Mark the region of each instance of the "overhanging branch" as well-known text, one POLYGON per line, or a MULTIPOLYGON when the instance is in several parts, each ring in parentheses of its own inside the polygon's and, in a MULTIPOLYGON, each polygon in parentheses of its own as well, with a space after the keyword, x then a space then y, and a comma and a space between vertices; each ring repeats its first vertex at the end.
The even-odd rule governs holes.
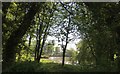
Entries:
POLYGON ((72 15, 74 14, 68 10, 63 3, 59 0, 59 1, 66 11, 72 15))

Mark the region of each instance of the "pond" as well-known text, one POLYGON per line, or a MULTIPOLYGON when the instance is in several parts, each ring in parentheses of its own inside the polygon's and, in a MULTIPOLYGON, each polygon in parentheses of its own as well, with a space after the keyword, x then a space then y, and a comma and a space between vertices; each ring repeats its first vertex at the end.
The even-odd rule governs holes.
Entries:
MULTIPOLYGON (((49 60, 53 61, 55 63, 62 63, 62 57, 49 57, 49 60)), ((71 64, 70 57, 65 57, 65 64, 71 64)))

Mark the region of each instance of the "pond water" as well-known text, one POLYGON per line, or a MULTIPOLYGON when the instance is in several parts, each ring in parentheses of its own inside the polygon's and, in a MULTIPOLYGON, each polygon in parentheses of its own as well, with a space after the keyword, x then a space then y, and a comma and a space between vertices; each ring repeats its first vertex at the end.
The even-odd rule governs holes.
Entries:
MULTIPOLYGON (((62 57, 49 57, 49 60, 53 61, 55 63, 62 63, 62 57)), ((65 64, 71 64, 70 57, 65 57, 65 64)))

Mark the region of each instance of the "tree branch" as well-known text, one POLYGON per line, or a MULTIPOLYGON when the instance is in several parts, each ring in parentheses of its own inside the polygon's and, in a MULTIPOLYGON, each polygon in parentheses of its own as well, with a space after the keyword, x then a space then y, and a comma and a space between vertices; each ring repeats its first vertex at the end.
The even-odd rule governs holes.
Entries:
POLYGON ((61 4, 67 12, 71 14, 72 15, 74 14, 68 10, 63 3, 59 0, 61 4))

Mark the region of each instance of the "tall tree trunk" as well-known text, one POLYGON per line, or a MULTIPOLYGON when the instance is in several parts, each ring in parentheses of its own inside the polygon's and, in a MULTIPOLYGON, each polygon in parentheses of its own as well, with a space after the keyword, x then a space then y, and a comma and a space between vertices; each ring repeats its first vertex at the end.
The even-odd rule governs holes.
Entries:
POLYGON ((42 28, 43 26, 42 25, 44 24, 40 24, 39 33, 39 37, 37 50, 37 62, 39 58, 39 51, 41 47, 41 43, 40 45, 41 41, 42 32, 42 28))
POLYGON ((37 34, 36 41, 37 39, 36 43, 35 54, 35 61, 38 61, 39 53, 39 51, 41 44, 40 45, 41 41, 42 31, 43 23, 40 23, 39 28, 38 30, 37 28, 37 34))
POLYGON ((117 56, 118 64, 118 70, 120 73, 120 27, 119 25, 116 29, 117 35, 117 39, 118 51, 118 58, 117 56))
POLYGON ((65 56, 65 48, 63 48, 63 55, 62 66, 64 66, 65 56))
MULTIPOLYGON (((38 61, 39 57, 39 51, 41 46, 40 42, 41 44, 41 38, 43 31, 42 27, 43 29, 43 21, 42 21, 39 26, 39 29, 37 35, 38 36, 36 46, 37 46, 35 50, 36 52, 36 61, 38 61)), ((39 20, 40 22, 40 18, 39 16, 39 20)))
POLYGON ((63 55, 62 66, 64 66, 65 59, 65 55, 68 42, 68 37, 70 29, 69 29, 71 21, 71 17, 69 13, 69 20, 68 25, 66 29, 67 32, 66 37, 66 43, 64 48, 63 46, 63 55))
POLYGON ((67 34, 65 47, 63 47, 63 55, 62 66, 64 66, 65 59, 65 55, 68 42, 68 32, 67 34))
POLYGON ((10 66, 15 60, 15 56, 16 58, 15 53, 16 55, 15 49, 19 42, 26 32, 29 27, 30 27, 31 23, 31 22, 33 19, 35 15, 38 11, 40 7, 37 3, 31 3, 31 7, 27 14, 25 15, 22 22, 20 26, 17 30, 12 33, 10 37, 6 43, 6 45, 4 49, 3 50, 3 69, 10 66))
POLYGON ((43 37, 43 40, 40 52, 38 59, 38 63, 40 61, 43 49, 46 39, 47 35, 47 31, 49 27, 49 25, 47 25, 47 26, 44 33, 45 33, 43 37))

